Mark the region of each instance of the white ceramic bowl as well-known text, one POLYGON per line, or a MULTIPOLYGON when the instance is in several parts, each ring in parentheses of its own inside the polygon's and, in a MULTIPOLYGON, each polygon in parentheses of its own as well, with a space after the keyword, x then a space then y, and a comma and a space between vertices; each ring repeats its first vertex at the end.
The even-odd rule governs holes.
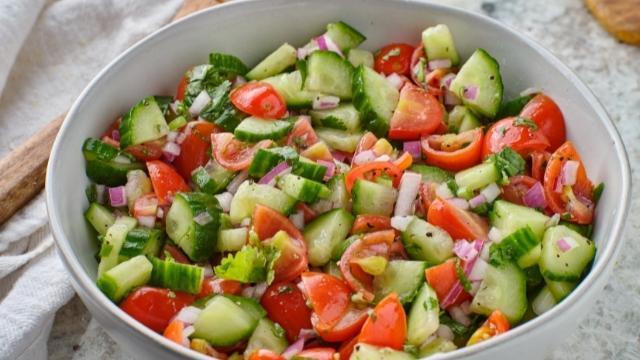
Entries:
POLYGON ((81 146, 85 138, 98 135, 117 117, 139 99, 150 94, 172 94, 183 71, 193 65, 205 62, 210 51, 226 52, 239 56, 248 64, 254 64, 270 51, 285 41, 300 46, 306 43, 311 36, 322 32, 326 23, 337 20, 347 21, 368 37, 363 47, 373 50, 393 41, 418 43, 421 31, 428 26, 443 22, 450 27, 462 57, 466 59, 476 47, 486 48, 499 62, 508 98, 529 87, 539 87, 559 104, 567 122, 569 139, 574 141, 593 180, 606 182, 606 188, 597 210, 594 238, 597 245, 597 254, 591 272, 571 295, 550 311, 496 338, 477 345, 434 357, 440 359, 457 359, 472 356, 478 359, 540 359, 574 330, 579 320, 591 307, 604 286, 621 244, 621 233, 630 203, 630 174, 627 156, 620 138, 606 112, 591 92, 565 65, 538 44, 491 19, 450 7, 411 0, 398 1, 378 0, 276 0, 272 1, 236 1, 193 15, 158 31, 136 44, 103 69, 82 93, 71 109, 54 144, 46 181, 46 195, 51 225, 62 259, 72 275, 74 287, 91 313, 124 350, 138 358, 148 359, 190 357, 199 359, 204 357, 170 342, 131 318, 105 297, 95 285, 97 263, 94 258, 96 244, 82 215, 87 205, 83 189, 89 183, 85 175, 81 146))

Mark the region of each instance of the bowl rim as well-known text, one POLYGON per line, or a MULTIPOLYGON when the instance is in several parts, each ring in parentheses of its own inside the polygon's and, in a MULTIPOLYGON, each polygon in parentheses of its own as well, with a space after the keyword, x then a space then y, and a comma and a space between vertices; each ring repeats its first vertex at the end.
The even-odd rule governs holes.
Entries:
MULTIPOLYGON (((501 336, 485 341, 474 346, 461 348, 449 353, 438 354, 437 359, 455 359, 479 353, 487 349, 498 347, 550 322, 578 302, 588 292, 593 288, 598 280, 606 275, 606 269, 613 266, 615 257, 623 240, 621 236, 630 207, 631 197, 631 176, 628 156, 620 135, 601 102, 577 75, 551 52, 527 35, 516 30, 510 26, 487 16, 464 9, 423 0, 400 0, 396 2, 427 9, 434 8, 457 17, 470 18, 480 23, 494 26, 520 40, 539 54, 566 77, 581 95, 590 103, 595 114, 603 124, 614 143, 616 157, 621 166, 621 202, 612 224, 612 230, 608 236, 610 240, 600 254, 600 259, 572 293, 560 303, 545 313, 520 325, 501 336)), ((71 126, 72 121, 85 98, 91 94, 98 83, 112 74, 119 63, 130 57, 134 57, 146 47, 152 40, 172 31, 177 31, 188 23, 231 8, 254 7, 258 6, 268 7, 288 2, 285 0, 262 1, 258 0, 236 0, 205 9, 168 24, 148 35, 130 47, 110 62, 94 77, 77 98, 67 114, 53 145, 46 176, 46 200, 49 219, 60 257, 72 276, 75 287, 81 289, 91 302, 107 311, 112 318, 116 318, 132 331, 151 339, 161 347, 174 353, 189 358, 211 359, 174 343, 148 328, 129 316, 102 293, 84 270, 73 250, 58 219, 58 203, 56 194, 52 190, 57 179, 55 167, 49 165, 61 160, 59 150, 62 145, 62 139, 71 126)), ((389 0, 368 0, 378 3, 384 3, 389 0)))

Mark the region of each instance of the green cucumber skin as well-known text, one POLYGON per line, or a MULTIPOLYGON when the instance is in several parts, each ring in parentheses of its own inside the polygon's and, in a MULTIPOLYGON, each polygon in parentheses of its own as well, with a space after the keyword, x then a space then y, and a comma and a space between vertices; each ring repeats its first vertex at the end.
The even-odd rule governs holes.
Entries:
POLYGON ((164 242, 164 231, 159 229, 135 228, 128 232, 119 255, 130 258, 140 255, 158 256, 164 242))
POLYGON ((346 238, 353 224, 355 217, 350 213, 343 209, 333 209, 319 216, 306 226, 303 233, 303 237, 307 243, 309 259, 309 263, 313 266, 322 266, 329 262, 335 247, 346 238))
POLYGON ((500 310, 507 318, 511 324, 517 324, 523 317, 527 311, 528 303, 526 288, 526 277, 523 271, 516 265, 512 263, 508 263, 498 267, 489 264, 485 274, 485 277, 471 303, 471 310, 476 313, 488 316, 495 310, 500 310))
POLYGON ((85 217, 88 221, 98 233, 100 235, 105 235, 108 229, 115 221, 115 217, 111 211, 105 207, 97 203, 91 203, 89 207, 85 213, 85 217))
POLYGON ((428 54, 429 60, 446 59, 451 60, 451 64, 455 66, 459 64, 460 60, 458 53, 455 47, 452 35, 448 27, 443 24, 438 24, 438 25, 428 28, 422 32, 422 41, 426 54, 428 54))
POLYGON ((138 162, 128 154, 117 149, 95 138, 87 138, 83 145, 83 153, 86 163, 86 174, 93 182, 109 186, 117 186, 126 184, 127 180, 127 173, 132 170, 141 170, 145 168, 144 164, 138 162), (129 159, 132 162, 127 164, 114 161, 119 156, 129 159))
POLYGON ((193 172, 191 180, 197 191, 213 195, 222 192, 236 175, 236 172, 227 170, 220 165, 216 163, 213 169, 208 172, 205 168, 200 167, 193 172))
POLYGON ((364 127, 379 137, 385 137, 389 131, 390 121, 394 110, 399 100, 399 91, 392 86, 383 76, 377 73, 372 69, 363 65, 359 65, 353 73, 352 86, 353 97, 352 101, 357 110, 360 112, 364 121, 364 127), (389 99, 377 99, 377 97, 381 95, 385 97, 389 97, 389 99), (379 91, 387 92, 380 95, 379 91), (371 91, 377 91, 372 95, 371 91))
POLYGON ((268 77, 276 75, 280 73, 296 63, 297 59, 297 53, 295 48, 287 43, 285 43, 265 58, 246 74, 247 79, 252 80, 261 80, 268 77))
POLYGON ((266 349, 278 354, 280 354, 287 348, 288 344, 287 340, 284 336, 284 330, 277 324, 267 318, 263 318, 259 322, 256 328, 248 341, 246 349, 244 353, 248 358, 255 350, 266 349))
POLYGON ((126 237, 127 233, 135 227, 137 222, 134 218, 123 216, 124 217, 117 218, 113 225, 108 229, 101 245, 100 256, 100 262, 98 266, 98 277, 118 264, 120 252, 126 237))
POLYGON ((575 282, 579 281, 583 273, 595 256, 595 245, 592 241, 582 236, 574 230, 562 225, 557 225, 546 230, 542 242, 542 252, 539 263, 541 272, 545 280, 559 282, 575 282), (578 243, 576 247, 567 252, 563 252, 558 249, 556 242, 563 237, 569 237, 578 243))
POLYGON ((330 193, 330 190, 324 184, 292 174, 288 174, 278 179, 277 181, 278 187, 288 195, 302 202, 312 203, 321 198, 327 197, 330 193))
POLYGON ((225 296, 217 295, 208 301, 207 305, 201 312, 193 325, 195 329, 194 337, 205 339, 210 342, 212 346, 230 346, 249 338, 258 324, 258 320, 233 301, 225 296), (219 325, 224 323, 224 327, 219 325))
POLYGON ((304 88, 313 91, 336 96, 343 100, 350 100, 352 97, 352 88, 353 66, 347 61, 334 52, 318 50, 311 53, 307 60, 307 67, 308 73, 304 83, 304 88))
POLYGON ((343 21, 341 21, 334 23, 329 23, 327 26, 327 30, 326 35, 330 37, 339 48, 344 51, 358 47, 360 44, 366 40, 365 36, 354 28, 343 21))
POLYGON ((393 213, 394 206, 398 191, 391 187, 361 179, 357 179, 352 190, 352 207, 353 213, 357 215, 366 214, 389 216, 393 213))
POLYGON ((310 180, 319 182, 323 181, 325 175, 327 170, 326 166, 319 165, 313 162, 299 160, 293 163, 292 170, 292 174, 301 176, 310 180))
POLYGON ((253 117, 250 117, 243 120, 234 130, 234 136, 239 140, 249 142, 257 142, 263 140, 279 140, 289 133, 293 127, 293 122, 285 120, 266 120, 253 117))
POLYGON ((273 168, 284 161, 291 163, 297 162, 298 158, 298 154, 293 148, 287 147, 280 147, 282 148, 259 149, 255 154, 248 171, 250 176, 257 179, 261 178, 273 168))
POLYGON ((179 263, 167 260, 163 260, 150 256, 149 258, 153 266, 153 270, 149 281, 152 285, 170 289, 176 291, 180 291, 197 294, 201 291, 202 282, 204 278, 204 269, 199 266, 179 263))
POLYGON ((303 80, 300 71, 292 71, 294 72, 276 75, 262 80, 264 82, 268 83, 273 86, 276 90, 284 99, 289 109, 301 109, 311 107, 314 99, 321 95, 319 92, 311 91, 303 87, 303 80))
POLYGON ((425 342, 427 338, 435 333, 440 325, 439 317, 440 309, 437 294, 427 283, 423 283, 418 292, 415 300, 411 306, 408 316, 407 327, 407 343, 415 346, 419 346, 425 342))
POLYGON ((161 109, 155 97, 151 96, 143 99, 131 108, 129 112, 123 117, 119 128, 120 136, 120 144, 121 148, 125 149, 130 146, 158 139, 166 135, 169 131, 169 129, 161 109), (140 126, 149 127, 151 128, 146 128, 144 133, 141 133, 140 126), (153 122, 155 123, 149 124, 146 122, 153 122), (143 124, 139 124, 142 120, 143 124))
POLYGON ((100 275, 97 281, 97 285, 103 293, 113 301, 117 303, 129 293, 133 288, 144 285, 148 282, 151 276, 152 269, 152 265, 145 256, 138 256, 119 264, 100 275))

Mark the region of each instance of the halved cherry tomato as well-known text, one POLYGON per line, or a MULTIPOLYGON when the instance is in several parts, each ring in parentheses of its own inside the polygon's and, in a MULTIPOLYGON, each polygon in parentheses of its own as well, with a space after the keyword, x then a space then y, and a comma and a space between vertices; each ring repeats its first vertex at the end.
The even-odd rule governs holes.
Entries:
POLYGON ((191 190, 183 178, 176 171, 172 166, 159 160, 153 160, 146 163, 152 185, 160 205, 166 205, 170 203, 170 197, 179 192, 187 192, 191 190))
POLYGON ((299 149, 299 150, 303 150, 314 144, 318 142, 318 138, 313 128, 308 116, 300 116, 296 121, 293 128, 287 137, 285 143, 289 146, 293 146, 299 149))
POLYGON ((445 113, 443 106, 436 98, 421 88, 409 83, 404 85, 400 93, 400 98, 390 123, 389 138, 401 140, 415 140, 433 133, 443 121, 445 113))
POLYGON ((446 200, 441 199, 437 199, 433 201, 428 210, 427 217, 428 222, 445 230, 456 240, 463 239, 471 240, 480 239, 487 239, 488 231, 488 224, 483 218, 476 214, 459 208, 453 204, 446 200))
POLYGON ((157 213, 158 205, 158 199, 154 193, 141 196, 135 200, 133 208, 132 214, 135 218, 142 216, 151 216, 155 217, 157 213))
POLYGON ((364 325, 358 338, 360 342, 380 347, 387 347, 402 351, 407 334, 407 330, 406 315, 403 307, 398 298, 396 293, 392 292, 377 304, 372 315, 369 316, 364 325))
POLYGON ((325 324, 321 322, 317 322, 314 327, 316 331, 324 341, 333 342, 337 342, 344 341, 351 338, 359 333, 368 316, 367 312, 369 308, 358 309, 353 305, 351 305, 346 312, 334 326, 329 327, 325 324))
POLYGON ((249 360, 285 360, 285 358, 284 357, 269 350, 264 349, 260 349, 255 351, 249 356, 249 360))
POLYGON ((129 146, 124 150, 128 153, 132 155, 139 160, 143 161, 156 160, 160 159, 163 154, 163 147, 166 143, 165 139, 161 139, 143 143, 129 146))
POLYGON ((467 346, 475 344, 489 339, 499 334, 507 332, 510 328, 510 324, 508 320, 504 314, 498 310, 494 310, 481 327, 476 330, 467 342, 467 346))
POLYGON ((402 172, 396 165, 390 162, 371 162, 353 167, 347 173, 345 177, 345 185, 348 192, 350 193, 357 179, 364 179, 374 181, 379 176, 385 174, 391 178, 396 188, 399 184, 402 172))
POLYGON ((180 153, 173 162, 174 167, 182 175, 185 180, 190 181, 193 170, 206 164, 211 157, 210 153, 211 149, 211 134, 220 131, 220 128, 213 124, 205 121, 195 121, 187 124, 183 132, 186 136, 180 146, 180 153))
POLYGON ((558 105, 549 97, 541 93, 535 96, 525 105, 520 114, 521 117, 528 118, 532 120, 536 123, 540 130, 548 139, 550 146, 549 150, 554 151, 566 141, 566 131, 564 117, 558 105))
POLYGON ((402 43, 396 43, 387 45, 379 50, 376 54, 374 68, 378 72, 387 75, 394 73, 405 75, 410 75, 410 67, 412 54, 414 50, 413 46, 402 43))
POLYGON ((184 329, 185 325, 182 321, 176 319, 171 321, 164 331, 163 336, 176 343, 182 345, 185 338, 183 334, 184 329))
POLYGON ((183 101, 185 96, 187 84, 188 84, 188 79, 186 75, 184 75, 181 79, 177 87, 175 99, 178 100, 183 101))
POLYGON ((544 173, 546 169, 547 163, 552 153, 546 151, 542 152, 531 152, 531 177, 541 182, 543 181, 544 177, 544 173))
POLYGON ((278 119, 284 116, 287 110, 285 102, 281 95, 275 89, 272 85, 264 82, 250 82, 233 90, 230 95, 231 102, 240 110, 251 115, 266 119, 278 119))
POLYGON ((479 163, 481 159, 483 133, 481 127, 458 134, 432 135, 422 139, 421 143, 423 155, 427 164, 435 166, 452 171, 457 171, 468 168, 479 163))
MULTIPOLYGON (((437 295, 439 301, 441 304, 449 292, 459 280, 456 271, 454 261, 447 261, 438 265, 425 269, 425 276, 428 284, 433 288, 437 295)), ((451 306, 458 305, 472 298, 472 296, 463 290, 452 303, 451 306)))
POLYGON ((397 166, 401 171, 403 171, 409 168, 413 163, 413 156, 407 152, 404 152, 403 154, 399 156, 396 160, 393 161, 393 164, 397 166))
POLYGON ((520 205, 524 205, 523 197, 526 193, 538 180, 528 176, 524 175, 517 175, 509 178, 509 183, 502 188, 502 198, 507 201, 513 203, 520 205))
POLYGON ((165 256, 165 253, 168 253, 172 259, 176 262, 184 264, 193 264, 183 251, 174 245, 166 242, 163 247, 162 251, 159 257, 164 260, 165 256))
POLYGON ((576 150, 570 141, 567 141, 554 152, 549 160, 544 176, 544 183, 545 195, 549 206, 552 211, 561 215, 567 213, 571 216, 569 220, 581 224, 588 224, 592 222, 593 218, 593 185, 587 176, 585 168, 576 150), (561 186, 559 183, 564 164, 570 160, 575 161, 579 164, 576 177, 576 183, 572 186, 561 186))
POLYGON ((301 202, 297 204, 297 209, 303 212, 304 219, 305 223, 308 223, 314 219, 318 216, 318 213, 313 209, 306 204, 302 202, 301 202))
POLYGON ((518 125, 515 124, 518 118, 514 117, 508 117, 495 123, 488 129, 484 139, 484 145, 482 150, 483 158, 495 153, 508 146, 525 158, 532 152, 537 151, 543 151, 549 148, 549 141, 543 132, 539 129, 535 129, 526 124, 518 125))
POLYGON ((381 230, 386 230, 391 229, 391 225, 389 217, 381 215, 358 215, 355 220, 351 229, 351 233, 355 234, 373 232, 381 230))
POLYGON ((431 204, 437 198, 436 191, 437 187, 438 189, 439 184, 434 182, 422 182, 419 189, 419 209, 421 214, 425 217, 431 204))
POLYGON ((351 355, 352 354, 355 347, 358 342, 358 338, 357 336, 352 339, 343 343, 339 348, 338 351, 340 356, 339 359, 350 359, 351 355))
POLYGON ((232 133, 223 132, 225 133, 214 133, 211 135, 212 151, 215 158, 218 163, 227 169, 235 171, 243 170, 249 167, 256 151, 261 148, 269 148, 274 142, 270 140, 263 140, 255 144, 245 143, 236 139, 235 138, 232 133))
POLYGON ((171 320, 182 308, 191 304, 195 300, 195 296, 191 294, 164 289, 145 286, 137 289, 127 296, 120 305, 121 309, 146 326, 157 332, 162 333, 165 329, 171 320))
POLYGON ((306 291, 306 295, 311 302, 314 314, 317 316, 319 322, 330 328, 337 324, 350 307, 350 297, 351 289, 340 279, 328 274, 316 272, 306 272, 302 274, 302 282, 306 291))
POLYGON ((213 294, 222 294, 237 295, 241 294, 243 288, 243 284, 237 281, 233 280, 224 279, 216 278, 204 278, 200 293, 197 296, 198 299, 206 297, 213 294))
POLYGON ((268 207, 259 204, 255 206, 252 218, 254 229, 260 239, 264 241, 274 236, 278 231, 283 230, 291 237, 285 244, 281 244, 280 255, 274 265, 275 279, 279 281, 288 281, 294 279, 307 269, 308 263, 306 244, 302 235, 298 229, 293 225, 289 219, 278 212, 268 207))
POLYGON ((324 347, 320 348, 315 348, 304 350, 296 355, 297 357, 302 359, 317 360, 333 360, 333 357, 336 352, 335 349, 328 347, 324 347))
POLYGON ((303 294, 297 286, 291 282, 272 283, 267 289, 261 299, 261 304, 267 312, 269 318, 282 326, 286 333, 287 338, 291 343, 297 339, 301 329, 308 329, 312 328, 311 319, 312 312, 306 304, 303 294))
POLYGON ((354 157, 358 154, 364 151, 372 149, 378 140, 378 138, 371 132, 366 132, 361 138, 358 144, 354 153, 354 157))

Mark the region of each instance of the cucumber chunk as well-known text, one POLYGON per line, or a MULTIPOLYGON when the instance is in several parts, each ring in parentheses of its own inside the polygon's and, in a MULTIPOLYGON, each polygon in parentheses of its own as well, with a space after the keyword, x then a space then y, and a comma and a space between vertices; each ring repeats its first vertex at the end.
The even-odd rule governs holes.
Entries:
POLYGON ((152 269, 152 263, 144 256, 140 255, 123 262, 103 273, 98 277, 97 285, 100 289, 108 298, 117 303, 129 293, 134 288, 145 284, 150 280, 152 269))
POLYGON ((152 285, 177 291, 182 291, 194 294, 198 294, 201 290, 202 284, 204 277, 204 268, 196 265, 183 264, 168 260, 162 260, 152 256, 149 258, 153 267, 150 282, 152 285))
POLYGON ((135 227, 137 222, 134 218, 124 216, 117 219, 112 226, 108 228, 101 246, 100 255, 100 262, 98 268, 98 276, 100 276, 104 273, 117 265, 118 263, 120 252, 128 232, 135 227))
POLYGON ((257 321, 267 316, 266 310, 262 307, 258 301, 252 298, 245 297, 233 295, 223 295, 233 301, 237 305, 250 315, 257 321))
POLYGON ((563 299, 571 293, 577 286, 577 282, 573 282, 551 281, 546 281, 547 287, 554 297, 557 302, 561 301, 563 299))
POLYGON ((307 58, 307 76, 304 83, 304 88, 313 91, 337 96, 344 100, 349 100, 352 96, 352 82, 353 66, 334 52, 328 51, 315 51, 307 58))
POLYGON ((358 343, 354 348, 353 354, 351 355, 350 360, 415 360, 415 357, 407 353, 389 348, 383 348, 363 343, 358 343))
POLYGON ((536 315, 540 315, 545 312, 549 310, 554 306, 555 306, 557 302, 554 296, 551 292, 547 286, 546 286, 541 289, 532 302, 532 310, 536 315))
POLYGON ((394 292, 398 295, 400 302, 404 304, 411 303, 416 295, 421 286, 425 281, 425 275, 426 263, 422 261, 396 260, 391 260, 387 265, 382 274, 374 277, 373 283, 375 298, 375 302, 379 301, 389 294, 394 292))
POLYGON ((355 67, 362 65, 372 68, 374 67, 374 56, 372 52, 366 50, 358 49, 354 49, 349 50, 347 57, 348 61, 355 67))
POLYGON ((503 95, 503 85, 498 62, 483 49, 477 49, 472 55, 464 64, 452 82, 450 88, 462 101, 465 106, 467 106, 476 112, 488 118, 494 118, 500 107, 503 95), (466 94, 472 92, 472 87, 476 88, 476 97, 466 94))
POLYGON ((137 161, 127 153, 119 150, 109 145, 98 139, 92 138, 87 138, 83 144, 82 152, 86 162, 86 174, 93 182, 110 186, 115 186, 124 185, 127 181, 127 173, 130 171, 144 168, 143 164, 137 161))
POLYGON ((235 177, 236 172, 228 170, 220 165, 215 159, 210 159, 208 164, 204 167, 197 168, 192 174, 191 181, 195 186, 195 190, 212 195, 220 193, 231 181, 235 177))
POLYGON ((299 157, 297 153, 292 147, 275 147, 277 148, 260 149, 256 152, 248 170, 250 176, 256 178, 260 178, 263 176, 273 168, 279 164, 285 161, 289 163, 295 163, 299 157))
POLYGON ((542 252, 539 263, 541 272, 544 278, 551 281, 575 282, 579 280, 587 266, 591 263, 595 255, 595 247, 592 241, 584 237, 578 233, 563 225, 557 225, 546 230, 542 243, 542 252), (569 250, 563 251, 558 243, 563 240, 565 244, 570 246, 569 250))
POLYGON ((422 344, 432 335, 436 332, 439 326, 439 316, 440 310, 437 295, 433 289, 428 284, 424 283, 420 289, 417 296, 410 309, 407 324, 407 343, 411 345, 418 346, 422 344))
POLYGON ((236 228, 228 229, 221 230, 218 238, 217 251, 222 252, 233 252, 238 251, 246 244, 249 235, 248 230, 245 226, 240 228, 236 228))
POLYGON ((502 200, 498 200, 493 204, 493 209, 490 215, 490 221, 493 226, 499 229, 503 236, 507 236, 519 229, 528 226, 540 241, 545 233, 545 225, 549 219, 547 216, 533 209, 515 204, 502 200))
POLYGON ((333 250, 341 241, 345 240, 354 222, 354 218, 352 214, 343 209, 334 209, 319 216, 306 226, 303 233, 303 236, 307 244, 308 249, 309 263, 313 266, 322 266, 330 261, 333 250))
POLYGON ((454 44, 453 37, 448 27, 442 23, 426 29, 422 32, 422 43, 429 60, 449 59, 454 67, 459 64, 460 59, 454 44))
POLYGON ((321 198, 326 198, 330 195, 330 191, 328 187, 321 183, 292 174, 286 174, 278 179, 277 184, 282 191, 288 195, 302 202, 312 203, 321 198))
POLYGON ((282 138, 290 132, 293 126, 292 122, 284 120, 267 120, 254 117, 248 117, 241 122, 234 130, 234 136, 239 140, 249 142, 257 142, 261 140, 271 139, 272 140, 278 140, 282 138))
POLYGON ((150 96, 142 100, 131 108, 129 112, 123 117, 119 128, 120 136, 120 144, 121 148, 125 149, 130 146, 158 139, 164 136, 170 131, 162 111, 154 96, 150 96))
POLYGON ((518 265, 523 269, 537 264, 540 257, 540 240, 533 232, 529 226, 517 230, 506 237, 500 243, 492 244, 490 250, 490 262, 494 265, 498 266, 505 262, 516 261, 518 265))
POLYGON ((363 133, 360 132, 356 133, 350 133, 343 131, 335 129, 327 128, 316 128, 315 130, 318 137, 326 143, 333 149, 349 153, 353 153, 356 149, 359 142, 362 137, 363 133))
POLYGON ((524 315, 527 309, 526 278, 521 269, 511 262, 499 267, 489 265, 485 273, 484 279, 481 283, 478 291, 472 301, 470 309, 476 313, 488 316, 495 310, 500 310, 507 318, 512 325, 518 323, 524 315))
POLYGON ((144 255, 157 256, 164 242, 164 233, 161 229, 135 228, 128 232, 120 252, 120 256, 131 258, 140 255, 144 255))
POLYGON ((250 337, 259 320, 243 309, 230 299, 224 296, 217 295, 212 298, 201 312, 193 325, 195 329, 194 337, 204 339, 210 342, 214 346, 231 346, 250 337))
POLYGON ((289 67, 295 64, 297 60, 297 53, 295 48, 287 43, 285 43, 264 59, 250 71, 246 75, 247 79, 252 80, 260 80, 280 73, 289 67))
POLYGON ((321 95, 319 92, 313 91, 303 87, 303 80, 300 71, 294 71, 290 73, 285 73, 264 79, 261 81, 271 84, 284 99, 289 109, 307 108, 311 106, 315 98, 321 95))
POLYGON ((482 124, 475 114, 466 107, 461 105, 456 105, 453 109, 449 114, 447 123, 449 132, 461 133, 470 130, 477 128, 482 126, 482 124))
POLYGON ((453 249, 454 243, 451 237, 446 231, 419 218, 415 217, 409 224, 404 232, 402 232, 402 241, 409 256, 413 259, 427 261, 433 264, 438 264, 453 256, 453 249))
POLYGON ((215 250, 220 224, 220 216, 221 210, 218 202, 214 196, 208 194, 197 192, 190 193, 179 193, 175 195, 173 203, 167 214, 166 221, 166 230, 167 234, 187 255, 192 261, 202 261, 207 259, 212 255, 215 250))
POLYGON ((437 167, 433 166, 417 164, 411 166, 408 171, 419 173, 422 177, 422 180, 425 182, 446 183, 454 179, 453 175, 447 171, 437 167))
POLYGON ((322 182, 327 171, 327 167, 316 163, 301 156, 298 161, 295 161, 292 167, 292 174, 300 176, 318 182, 322 182))
POLYGON ((459 193, 469 192, 470 193, 476 190, 483 188, 489 184, 497 182, 500 178, 500 173, 493 162, 485 162, 461 171, 455 174, 455 180, 459 189, 459 193))
POLYGON ((379 137, 386 136, 389 129, 389 123, 399 99, 399 91, 383 76, 379 74, 372 69, 363 65, 358 66, 353 74, 353 104, 362 115, 365 123, 365 128, 371 131, 379 137))
POLYGON ((247 347, 244 353, 247 357, 257 350, 264 349, 269 350, 277 354, 281 354, 287 347, 288 343, 284 335, 284 330, 277 324, 267 318, 263 318, 259 322, 248 342, 247 347))
POLYGON ((246 181, 241 184, 233 198, 230 207, 230 219, 233 224, 239 224, 245 218, 250 217, 256 204, 265 205, 287 216, 294 208, 297 200, 280 190, 268 185, 258 184, 246 181))
POLYGON ((95 202, 91 203, 89 207, 85 213, 85 218, 93 227, 97 231, 99 235, 105 235, 108 229, 115 221, 115 217, 111 211, 105 207, 95 202))
POLYGON ((344 22, 340 21, 335 23, 329 23, 327 26, 327 30, 326 35, 330 37, 339 48, 344 51, 358 47, 360 44, 366 40, 365 36, 349 25, 344 22))
POLYGON ((358 215, 363 214, 367 214, 389 216, 393 213, 394 206, 397 195, 397 190, 391 187, 366 180, 357 179, 352 190, 352 209, 354 214, 358 215))
POLYGON ((353 104, 348 103, 346 104, 341 104, 336 108, 324 110, 311 110, 309 113, 315 126, 324 127, 351 132, 358 132, 361 128, 361 116, 353 104))

